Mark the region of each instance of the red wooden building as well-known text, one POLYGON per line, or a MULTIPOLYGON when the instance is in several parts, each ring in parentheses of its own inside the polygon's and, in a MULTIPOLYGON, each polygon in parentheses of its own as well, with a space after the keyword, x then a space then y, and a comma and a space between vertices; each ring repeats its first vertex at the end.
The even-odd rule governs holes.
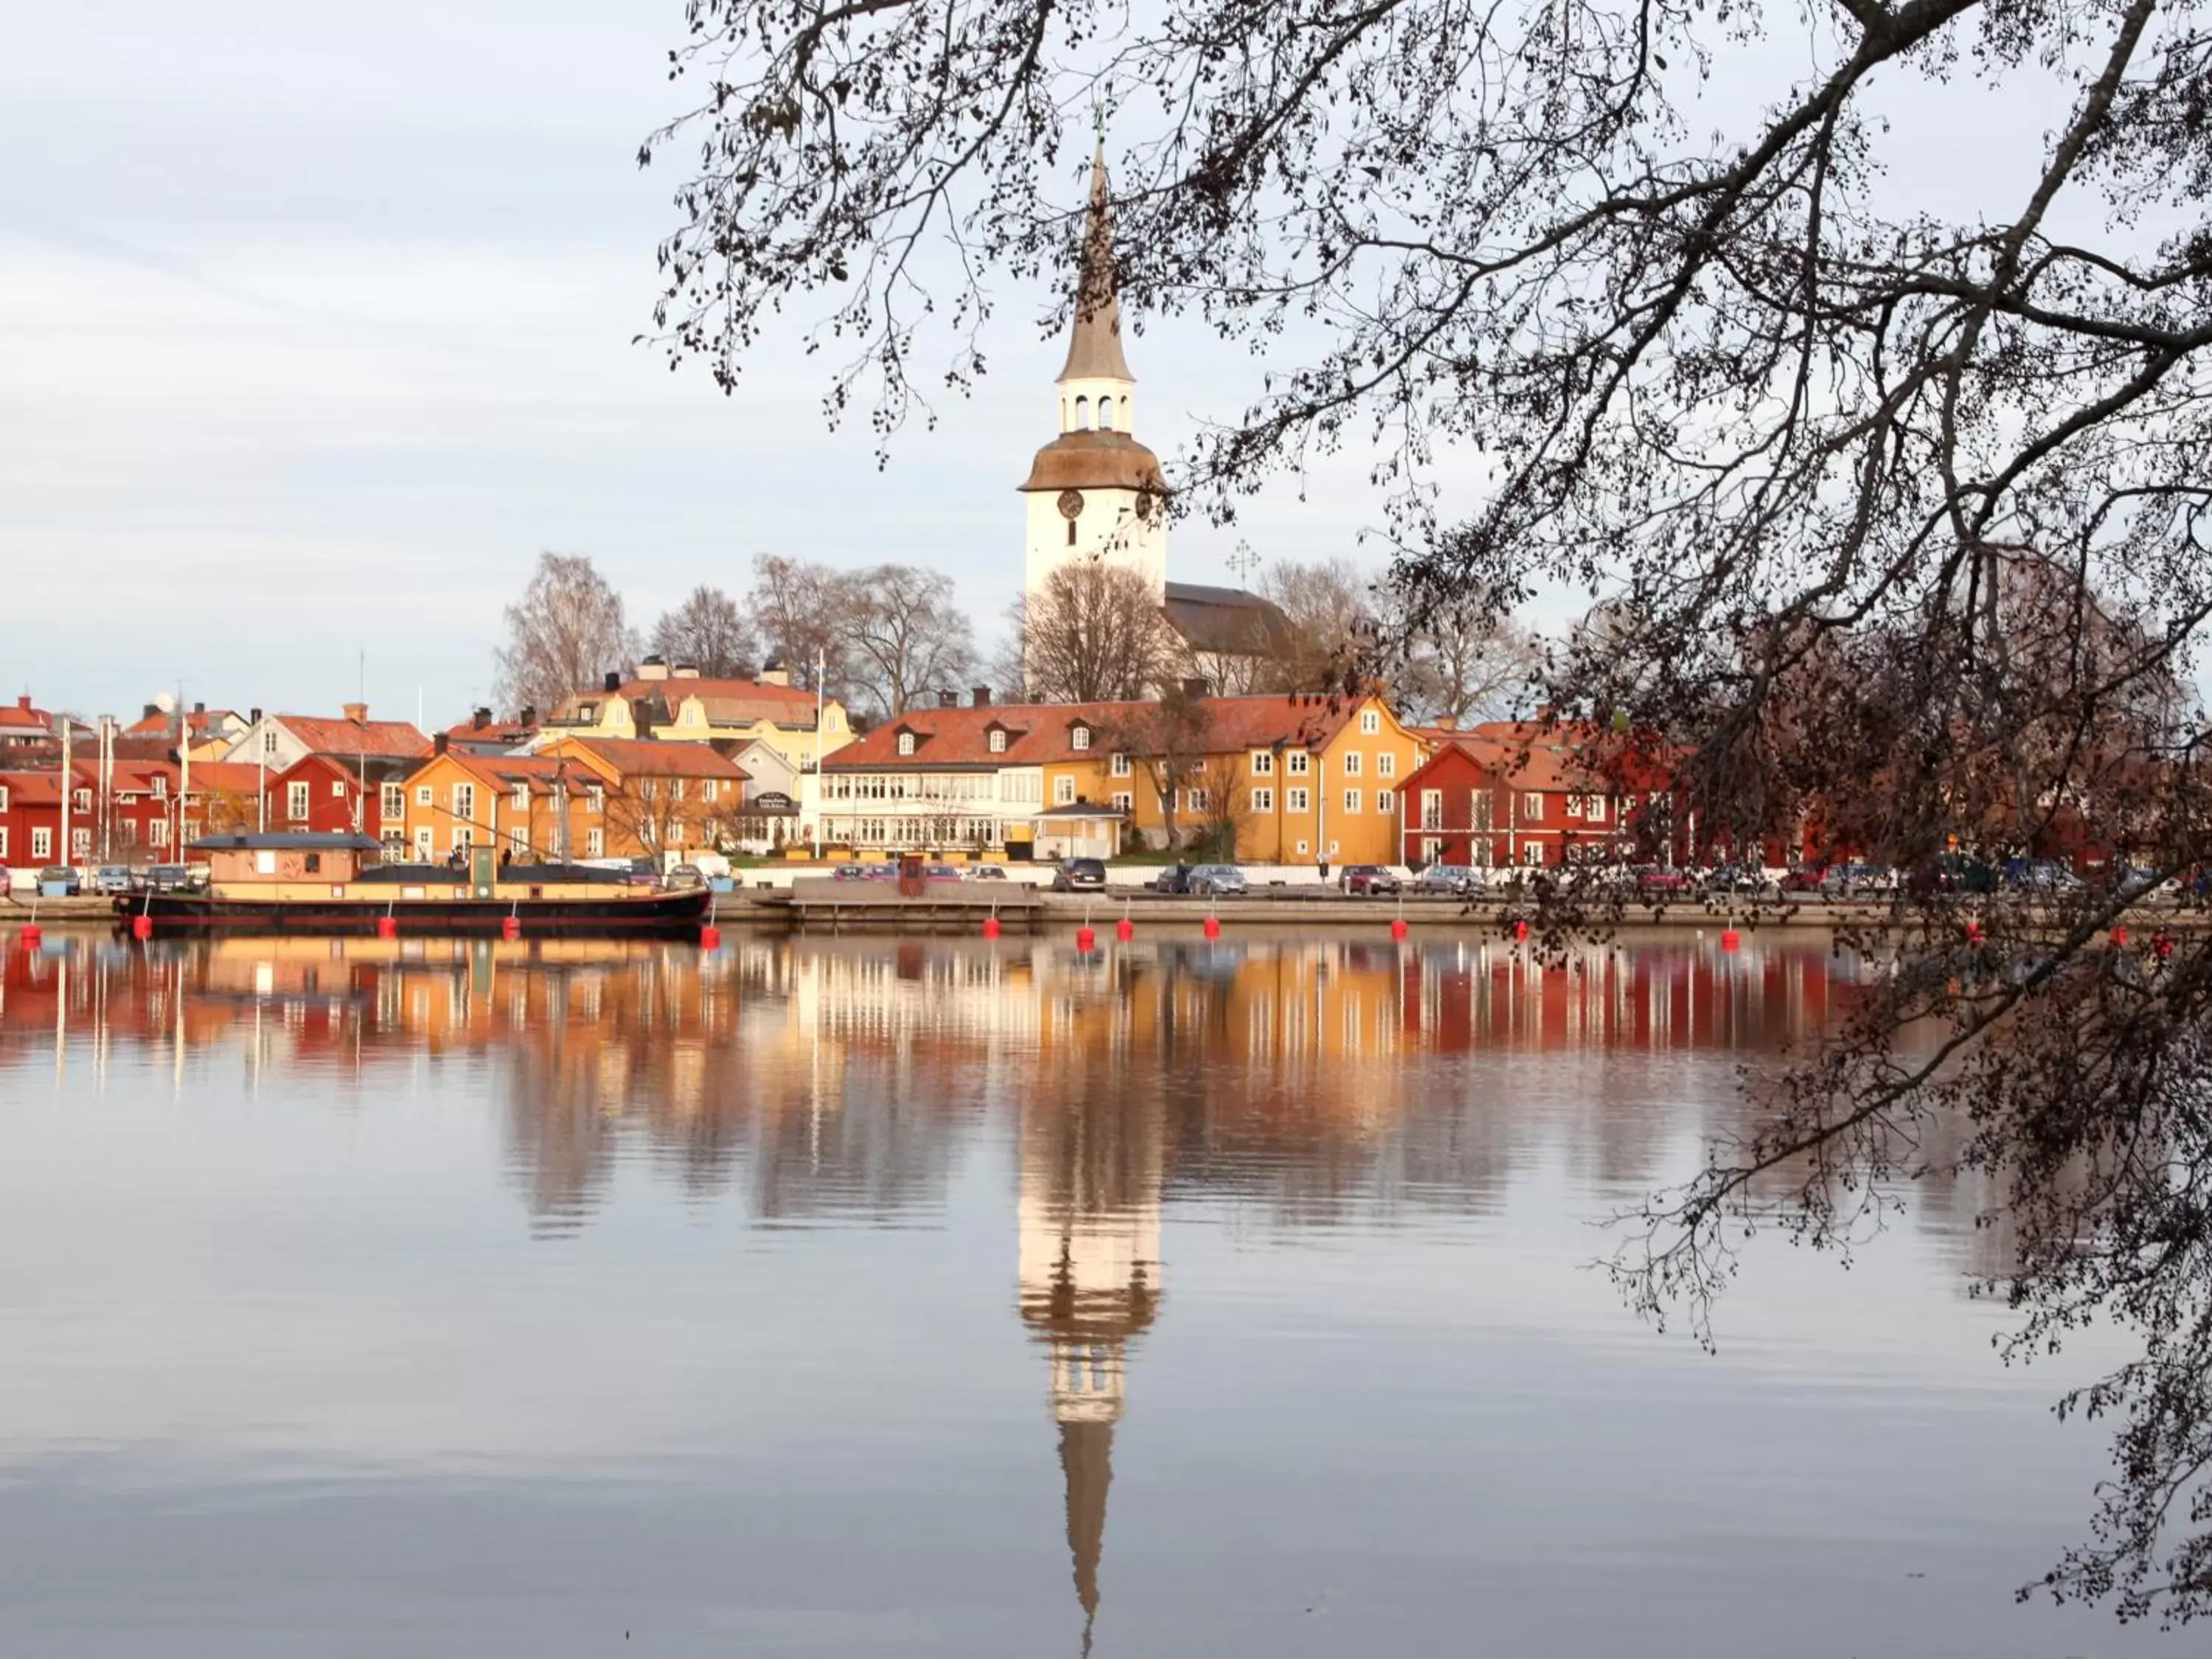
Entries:
POLYGON ((1673 824, 1666 769, 1616 735, 1587 726, 1500 722, 1459 731, 1437 729, 1420 732, 1435 751, 1402 785, 1401 862, 1415 868, 1435 863, 1474 866, 1551 867, 1588 861, 1614 862, 1644 855, 1686 863, 1695 826, 1673 824))

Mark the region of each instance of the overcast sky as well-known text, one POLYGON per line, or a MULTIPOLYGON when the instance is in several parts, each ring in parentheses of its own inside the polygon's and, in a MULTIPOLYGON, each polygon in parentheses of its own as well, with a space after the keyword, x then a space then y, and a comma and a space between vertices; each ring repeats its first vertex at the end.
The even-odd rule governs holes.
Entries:
MULTIPOLYGON (((34 8, 9 21, 0 76, 0 691, 87 711, 132 708, 182 679, 188 700, 324 709, 352 695, 361 653, 372 704, 449 720, 487 693, 501 611, 543 548, 591 553, 644 623, 701 580, 742 591, 758 550, 852 564, 896 557, 946 569, 989 629, 1019 582, 1022 519, 1014 488, 1048 436, 1060 347, 1030 327, 1048 296, 1006 290, 983 390, 901 440, 889 473, 876 472, 866 429, 824 427, 821 367, 773 343, 735 401, 630 340, 647 325, 673 173, 634 167, 639 139, 676 107, 665 54, 682 29, 679 0, 402 0, 337 12, 252 0, 34 8)), ((1236 533, 1181 530, 1170 554, 1179 578, 1220 580, 1239 533, 1279 558, 1348 551, 1368 505, 1333 491, 1325 503, 1269 502, 1236 533)), ((1209 397, 1234 397, 1182 341, 1133 341, 1142 437, 1170 454, 1209 397)))
MULTIPOLYGON (((450 720, 488 693, 501 611, 543 548, 590 553, 645 623, 700 580, 742 592, 759 550, 854 565, 891 557, 948 570, 988 635, 1019 580, 1022 519, 1014 488, 1051 425, 1060 346, 1033 326, 1052 296, 1001 288, 987 380, 972 401, 945 403, 937 431, 908 430, 879 475, 865 422, 833 434, 821 419, 822 366, 771 340, 734 401, 631 339, 648 325, 673 173, 635 168, 639 139, 678 106, 665 55, 682 30, 681 0, 403 0, 334 11, 254 0, 18 8, 0 64, 0 691, 88 712, 132 708, 167 687, 224 706, 327 709, 352 695, 361 655, 373 705, 450 720)), ((1910 185, 1954 210, 2038 154, 2041 109, 1922 83, 1898 112, 1910 185)), ((1240 535, 1276 560, 1352 553, 1378 507, 1353 457, 1299 500, 1291 489, 1255 505, 1235 532, 1178 525, 1169 558, 1178 578, 1221 580, 1240 535)), ((1253 391, 1249 366, 1192 329, 1133 339, 1140 436, 1170 457, 1202 414, 1231 416, 1253 391)), ((1799 40, 1752 76, 1724 75, 1702 92, 1723 103, 1801 70, 1799 40)))

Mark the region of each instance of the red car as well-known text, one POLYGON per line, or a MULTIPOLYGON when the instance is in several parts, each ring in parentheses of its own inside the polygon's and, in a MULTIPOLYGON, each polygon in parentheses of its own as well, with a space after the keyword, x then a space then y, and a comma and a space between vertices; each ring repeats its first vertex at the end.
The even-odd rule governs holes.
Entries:
POLYGON ((1692 886, 1687 874, 1681 870, 1661 866, 1642 866, 1635 872, 1635 889, 1639 896, 1650 898, 1670 897, 1687 893, 1692 886))

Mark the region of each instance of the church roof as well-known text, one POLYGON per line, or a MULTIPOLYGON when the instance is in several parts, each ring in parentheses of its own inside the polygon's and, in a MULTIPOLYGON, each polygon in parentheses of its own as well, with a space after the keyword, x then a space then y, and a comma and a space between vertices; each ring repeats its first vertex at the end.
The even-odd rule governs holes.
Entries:
POLYGON ((1074 322, 1067 356, 1060 376, 1060 380, 1095 378, 1134 380, 1123 354, 1106 166, 1102 137, 1094 155, 1074 322))
POLYGON ((1127 434, 1114 430, 1077 429, 1064 433, 1036 452, 1030 475, 1019 487, 1022 491, 1057 491, 1067 489, 1130 489, 1164 496, 1167 492, 1155 453, 1127 434))
POLYGON ((1271 655, 1288 650, 1293 643, 1291 627, 1286 617, 1274 603, 1244 590, 1170 581, 1164 584, 1163 610, 1170 626, 1193 650, 1219 654, 1271 655))

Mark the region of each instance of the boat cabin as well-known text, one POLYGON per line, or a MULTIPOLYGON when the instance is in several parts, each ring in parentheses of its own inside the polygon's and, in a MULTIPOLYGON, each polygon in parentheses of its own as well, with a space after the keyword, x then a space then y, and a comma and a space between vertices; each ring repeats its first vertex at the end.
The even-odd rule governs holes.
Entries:
POLYGON ((381 846, 374 837, 344 832, 276 832, 214 835, 194 842, 191 850, 207 854, 211 887, 246 887, 279 884, 312 884, 339 886, 355 880, 363 870, 377 863, 381 846))

